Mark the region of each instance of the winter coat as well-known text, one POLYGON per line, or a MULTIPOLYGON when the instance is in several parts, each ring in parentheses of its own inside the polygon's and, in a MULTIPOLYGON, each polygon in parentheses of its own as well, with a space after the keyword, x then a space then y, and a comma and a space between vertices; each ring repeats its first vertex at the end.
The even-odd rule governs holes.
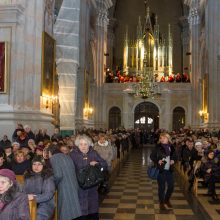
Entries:
MULTIPOLYGON (((82 212, 82 215, 86 215, 96 213, 98 213, 99 207, 99 203, 97 187, 96 186, 88 189, 85 189, 79 188, 79 196, 80 204, 82 212)), ((105 160, 101 158, 99 154, 91 147, 90 148, 87 154, 83 154, 78 148, 73 149, 73 150, 70 154, 71 157, 74 163, 77 170, 79 170, 90 164, 91 161, 95 161, 99 163, 104 169, 107 169, 107 164, 105 160)))
POLYGON ((203 175, 205 181, 208 182, 211 177, 214 176, 218 179, 220 180, 220 167, 218 163, 217 163, 215 159, 208 159, 203 161, 200 168, 201 172, 203 175), (209 169, 211 169, 211 172, 209 173, 207 173, 208 168, 209 169))
POLYGON ((54 154, 50 159, 51 166, 53 170, 56 186, 57 184, 58 196, 58 219, 61 220, 71 220, 75 218, 77 218, 81 216, 81 212, 78 194, 78 189, 79 189, 77 180, 75 172, 75 167, 73 162, 70 157, 70 156, 62 154, 63 153, 57 153, 59 154, 54 154))
POLYGON ((108 169, 111 170, 111 165, 113 158, 114 155, 113 148, 110 142, 108 141, 104 141, 106 142, 102 144, 99 142, 95 143, 94 148, 102 158, 103 159, 107 162, 108 166, 108 169))
MULTIPOLYGON (((161 144, 158 144, 152 152, 150 156, 151 160, 156 164, 160 171, 161 173, 164 169, 165 165, 163 162, 162 165, 160 165, 158 164, 159 160, 161 160, 165 158, 166 158, 166 154, 165 150, 161 144)), ((176 161, 177 159, 174 146, 172 145, 170 145, 170 160, 172 160, 176 161)), ((174 165, 171 165, 170 167, 170 171, 173 171, 174 169, 174 165)))
POLYGON ((17 163, 16 161, 13 161, 11 164, 12 169, 16 175, 22 175, 24 174, 26 170, 30 169, 31 165, 31 164, 30 160, 26 160, 21 163, 17 163))
POLYGON ((11 141, 7 139, 8 140, 1 140, 0 143, 0 149, 3 149, 4 151, 5 147, 11 146, 11 141))
POLYGON ((30 220, 30 215, 28 198, 26 194, 18 192, 16 192, 12 201, 4 207, 2 211, 0 209, 0 220, 30 220))
POLYGON ((32 194, 36 195, 35 200, 36 198, 37 206, 37 220, 50 220, 53 215, 55 206, 54 198, 55 188, 54 179, 52 175, 52 173, 47 173, 43 176, 39 174, 33 172, 29 172, 28 175, 25 175, 25 179, 24 183, 23 190, 26 194, 32 194))
POLYGON ((198 151, 194 148, 191 149, 191 150, 187 147, 183 149, 182 156, 182 162, 183 164, 188 163, 191 167, 193 166, 193 162, 196 160, 198 160, 202 158, 198 156, 198 151))
POLYGON ((27 139, 29 140, 30 139, 35 140, 35 136, 33 132, 32 131, 28 131, 30 132, 27 132, 27 139))

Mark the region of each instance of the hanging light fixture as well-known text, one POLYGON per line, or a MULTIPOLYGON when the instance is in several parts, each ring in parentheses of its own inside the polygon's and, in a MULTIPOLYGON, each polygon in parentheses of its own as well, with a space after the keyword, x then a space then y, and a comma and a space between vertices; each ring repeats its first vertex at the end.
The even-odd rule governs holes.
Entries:
POLYGON ((150 71, 147 72, 146 71, 142 77, 141 75, 140 82, 133 85, 133 91, 130 87, 130 94, 134 95, 134 97, 145 99, 152 98, 156 98, 160 96, 162 94, 159 92, 159 88, 157 84, 154 79, 153 74, 150 73, 150 71))

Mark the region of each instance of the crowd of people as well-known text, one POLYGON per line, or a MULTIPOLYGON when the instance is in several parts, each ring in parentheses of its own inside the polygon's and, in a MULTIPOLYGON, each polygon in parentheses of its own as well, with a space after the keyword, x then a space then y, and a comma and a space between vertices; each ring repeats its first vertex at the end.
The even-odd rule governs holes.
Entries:
POLYGON ((187 172, 189 184, 188 190, 191 191, 193 186, 194 180, 197 177, 204 179, 203 185, 208 188, 208 195, 210 195, 213 200, 219 200, 219 199, 216 193, 215 184, 220 181, 220 132, 214 129, 215 130, 210 131, 206 129, 200 129, 196 131, 191 130, 187 130, 179 134, 174 134, 172 137, 173 143, 175 147, 178 161, 179 160, 184 171, 187 172))
POLYGON ((28 200, 35 200, 37 204, 37 220, 49 220, 54 216, 55 206, 54 195, 56 190, 58 196, 57 203, 58 219, 73 220, 71 219, 84 220, 95 220, 99 219, 98 209, 99 207, 99 196, 101 185, 97 185, 84 189, 79 186, 77 176, 80 170, 88 166, 100 166, 105 177, 105 184, 102 188, 102 193, 108 192, 108 179, 112 169, 112 161, 120 157, 120 154, 124 154, 131 147, 132 143, 136 146, 134 132, 124 130, 111 131, 93 130, 85 129, 81 131, 76 135, 61 137, 59 129, 55 128, 53 136, 49 136, 46 130, 41 129, 36 133, 32 131, 30 126, 18 124, 12 136, 11 141, 5 134, 0 142, 0 216, 7 220, 16 219, 30 219, 30 215, 28 205, 28 200), (24 184, 19 184, 16 180, 16 175, 22 175, 24 178, 24 184))
POLYGON ((54 214, 55 206, 54 195, 56 190, 58 195, 57 207, 58 213, 58 219, 73 220, 71 219, 86 220, 95 220, 99 219, 98 209, 99 207, 99 192, 108 192, 108 182, 109 176, 112 171, 112 161, 118 158, 132 147, 137 149, 146 144, 155 144, 155 147, 150 156, 153 162, 156 164, 160 171, 157 179, 158 187, 158 193, 160 209, 164 210, 172 207, 170 199, 174 190, 174 177, 173 172, 176 161, 180 161, 182 167, 188 173, 189 179, 189 191, 191 191, 195 176, 204 178, 204 184, 208 189, 208 193, 213 200, 218 200, 215 188, 215 184, 220 181, 220 132, 216 130, 209 131, 205 129, 193 130, 188 128, 175 132, 167 132, 163 130, 150 131, 137 129, 131 130, 102 130, 84 129, 75 135, 61 137, 59 129, 55 128, 53 136, 49 136, 46 130, 41 129, 37 132, 33 132, 30 126, 18 124, 12 136, 11 141, 5 134, 0 142, 0 216, 7 220, 12 219, 30 219, 30 215, 28 205, 28 200, 35 200, 37 204, 37 220, 43 220, 50 219, 54 214), (86 188, 79 187, 78 172, 88 166, 100 166, 105 176, 105 183, 104 187, 106 191, 100 191, 101 184, 86 188), (19 185, 16 180, 16 175, 23 175, 25 184, 19 185))

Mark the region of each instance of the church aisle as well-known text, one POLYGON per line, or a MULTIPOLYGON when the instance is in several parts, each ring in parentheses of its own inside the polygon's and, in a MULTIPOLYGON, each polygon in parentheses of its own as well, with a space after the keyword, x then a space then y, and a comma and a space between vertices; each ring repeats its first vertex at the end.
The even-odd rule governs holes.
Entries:
POLYGON ((146 148, 135 150, 131 152, 129 157, 120 171, 119 175, 116 179, 109 193, 104 200, 100 206, 99 213, 100 211, 100 220, 107 220, 111 219, 118 220, 183 220, 206 220, 210 218, 204 215, 204 211, 202 212, 199 206, 195 206, 195 202, 191 202, 194 204, 192 208, 183 193, 179 186, 175 182, 175 190, 173 194, 171 202, 173 205, 173 210, 169 210, 161 211, 159 209, 157 191, 157 183, 148 178, 146 173, 147 165, 150 161, 149 156, 151 148, 146 147, 146 148))

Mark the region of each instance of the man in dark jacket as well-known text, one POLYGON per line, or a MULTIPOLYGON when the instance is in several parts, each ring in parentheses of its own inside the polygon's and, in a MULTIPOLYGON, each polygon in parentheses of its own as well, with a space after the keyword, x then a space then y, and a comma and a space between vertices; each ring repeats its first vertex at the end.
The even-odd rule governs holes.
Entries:
POLYGON ((7 135, 4 135, 2 140, 0 142, 0 149, 3 149, 3 151, 5 147, 11 146, 11 141, 8 139, 7 135))
POLYGON ((182 153, 182 164, 185 172, 188 169, 192 168, 193 166, 194 161, 202 158, 198 156, 198 152, 197 151, 194 147, 194 142, 191 140, 187 140, 186 142, 186 146, 183 150, 182 153))

